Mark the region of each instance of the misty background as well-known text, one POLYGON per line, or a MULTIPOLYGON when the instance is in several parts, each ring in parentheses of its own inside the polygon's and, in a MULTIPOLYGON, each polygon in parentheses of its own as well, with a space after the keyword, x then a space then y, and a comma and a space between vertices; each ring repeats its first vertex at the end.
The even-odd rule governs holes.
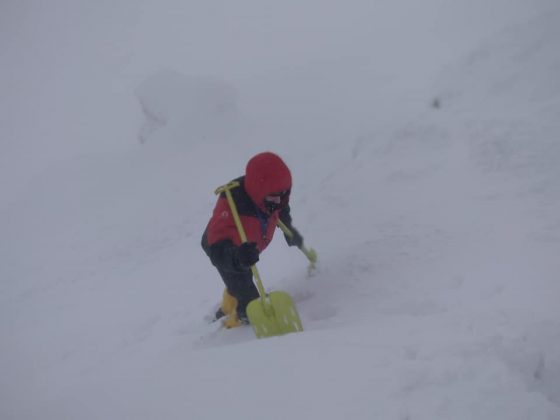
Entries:
POLYGON ((560 8, 555 0, 395 1, 61 1, 23 1, 0 2, 0 417, 4 419, 110 419, 327 418, 557 420, 560 416, 560 326, 559 322, 560 180, 560 8), (305 332, 258 341, 249 327, 226 331, 208 319, 220 302, 223 284, 199 246, 200 238, 215 203, 214 188, 242 174, 248 158, 267 149, 278 153, 290 167, 294 180, 291 202, 294 224, 319 255, 318 270, 309 278, 304 255, 286 246, 280 232, 258 264, 267 290, 284 290, 294 298, 305 332))

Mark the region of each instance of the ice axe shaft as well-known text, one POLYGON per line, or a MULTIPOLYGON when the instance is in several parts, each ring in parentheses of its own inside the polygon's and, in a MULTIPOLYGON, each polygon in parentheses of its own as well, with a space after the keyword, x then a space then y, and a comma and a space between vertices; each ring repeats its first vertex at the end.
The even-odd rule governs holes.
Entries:
MULTIPOLYGON (((312 270, 315 266, 317 259, 317 254, 313 248, 307 248, 302 244, 299 248, 306 256, 310 262, 310 267, 312 270)), ((293 238, 294 235, 287 225, 280 220, 278 220, 277 224, 284 234, 290 238, 293 238)))

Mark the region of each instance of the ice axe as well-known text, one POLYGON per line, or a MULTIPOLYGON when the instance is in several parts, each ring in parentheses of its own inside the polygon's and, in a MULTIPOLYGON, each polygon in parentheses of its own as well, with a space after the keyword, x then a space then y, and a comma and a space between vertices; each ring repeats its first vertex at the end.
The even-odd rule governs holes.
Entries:
MULTIPOLYGON (((251 301, 247 306, 247 316, 257 337, 260 338, 269 337, 294 332, 303 331, 301 320, 291 297, 288 293, 281 291, 273 291, 267 294, 256 266, 252 264, 251 269, 255 285, 256 286, 260 297, 251 301)), ((239 187, 239 182, 233 181, 216 189, 215 194, 225 193, 238 233, 242 243, 247 242, 247 238, 231 193, 231 189, 239 187)))
MULTIPOLYGON (((317 254, 315 250, 311 248, 306 248, 303 244, 298 247, 305 255, 308 259, 310 263, 308 269, 309 273, 310 272, 315 269, 317 260, 317 254)), ((287 225, 280 220, 278 220, 277 224, 284 234, 290 238, 293 238, 294 234, 288 227, 287 225)))

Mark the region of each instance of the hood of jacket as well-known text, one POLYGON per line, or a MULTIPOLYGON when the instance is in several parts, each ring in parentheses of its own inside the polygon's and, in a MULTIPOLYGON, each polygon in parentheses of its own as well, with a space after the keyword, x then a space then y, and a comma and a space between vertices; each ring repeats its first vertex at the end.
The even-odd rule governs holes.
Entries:
POLYGON ((290 170, 280 157, 273 153, 269 152, 264 152, 256 155, 250 159, 246 167, 245 180, 245 189, 251 199, 261 210, 265 210, 264 198, 268 195, 292 189, 292 180, 290 170))

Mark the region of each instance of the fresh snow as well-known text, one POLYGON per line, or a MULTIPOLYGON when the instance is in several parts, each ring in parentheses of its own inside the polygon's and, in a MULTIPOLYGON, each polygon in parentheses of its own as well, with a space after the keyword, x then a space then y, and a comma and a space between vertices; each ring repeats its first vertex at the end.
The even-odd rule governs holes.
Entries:
POLYGON ((163 2, 4 2, 0 7, 0 133, 0 419, 233 419, 560 420, 560 118, 560 4, 546 0, 343 2, 161 1, 163 2), (206 321, 219 302, 224 285, 200 248, 200 238, 215 203, 214 188, 241 174, 251 155, 267 149, 279 153, 293 170, 293 221, 319 256, 318 269, 309 276, 304 255, 286 245, 280 232, 258 264, 266 288, 290 292, 303 320, 304 333, 258 340, 248 326, 229 331, 206 321))

